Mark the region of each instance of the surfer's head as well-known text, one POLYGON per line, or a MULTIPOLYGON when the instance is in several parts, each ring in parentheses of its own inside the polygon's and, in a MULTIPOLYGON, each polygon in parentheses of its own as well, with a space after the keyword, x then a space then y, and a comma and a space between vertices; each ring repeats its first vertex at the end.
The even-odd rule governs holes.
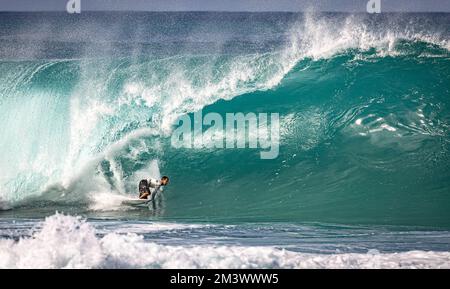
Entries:
POLYGON ((166 185, 169 183, 169 178, 167 176, 163 176, 161 179, 161 185, 165 186, 166 185))

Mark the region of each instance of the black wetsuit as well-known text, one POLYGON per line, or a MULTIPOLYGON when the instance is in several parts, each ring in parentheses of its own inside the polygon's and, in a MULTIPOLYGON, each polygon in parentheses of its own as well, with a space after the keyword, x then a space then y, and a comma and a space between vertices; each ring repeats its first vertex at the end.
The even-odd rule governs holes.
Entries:
POLYGON ((139 197, 140 199, 142 195, 146 193, 148 193, 149 196, 151 193, 149 188, 149 184, 147 180, 144 179, 139 182, 139 197))

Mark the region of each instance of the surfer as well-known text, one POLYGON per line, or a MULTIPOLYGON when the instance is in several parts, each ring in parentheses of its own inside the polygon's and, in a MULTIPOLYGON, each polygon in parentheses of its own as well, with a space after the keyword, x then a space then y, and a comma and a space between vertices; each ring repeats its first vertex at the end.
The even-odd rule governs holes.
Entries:
POLYGON ((144 179, 139 182, 139 199, 147 199, 151 195, 150 188, 154 189, 153 193, 156 194, 162 186, 166 186, 169 182, 169 178, 167 176, 163 176, 160 180, 150 178, 149 180, 144 179))

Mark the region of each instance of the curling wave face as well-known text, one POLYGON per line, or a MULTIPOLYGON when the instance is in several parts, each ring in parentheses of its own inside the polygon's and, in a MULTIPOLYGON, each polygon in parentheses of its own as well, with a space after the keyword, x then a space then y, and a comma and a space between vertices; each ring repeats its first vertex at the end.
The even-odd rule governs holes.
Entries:
POLYGON ((159 169, 173 178, 160 216, 170 218, 197 218, 247 220, 329 221, 347 223, 415 224, 449 226, 449 88, 450 78, 449 29, 450 18, 447 14, 383 15, 311 14, 155 13, 135 15, 117 13, 114 26, 108 25, 111 15, 86 13, 76 20, 70 20, 64 15, 2 14, 0 39, 0 119, 3 127, 0 142, 0 206, 4 209, 53 205, 77 207, 81 210, 117 210, 116 200, 135 192, 138 180, 150 174, 159 175, 159 169), (170 134, 178 118, 201 109, 207 112, 278 112, 281 120, 281 139, 280 156, 272 161, 260 160, 255 150, 174 149, 170 145, 170 134))

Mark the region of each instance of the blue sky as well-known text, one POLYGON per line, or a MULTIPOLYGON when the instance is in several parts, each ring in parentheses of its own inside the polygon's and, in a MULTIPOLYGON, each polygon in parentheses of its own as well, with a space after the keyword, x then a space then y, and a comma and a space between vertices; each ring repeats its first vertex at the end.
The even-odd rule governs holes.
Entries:
MULTIPOLYGON (((116 10, 123 11, 127 10, 146 11, 303 11, 309 7, 313 8, 317 11, 339 11, 352 12, 365 11, 368 0, 80 0, 83 11, 94 10, 116 10)), ((450 12, 450 0, 380 0, 382 5, 382 11, 388 12, 392 11, 411 12, 450 12)), ((0 11, 60 11, 64 10, 68 0, 0 0, 0 11)))

